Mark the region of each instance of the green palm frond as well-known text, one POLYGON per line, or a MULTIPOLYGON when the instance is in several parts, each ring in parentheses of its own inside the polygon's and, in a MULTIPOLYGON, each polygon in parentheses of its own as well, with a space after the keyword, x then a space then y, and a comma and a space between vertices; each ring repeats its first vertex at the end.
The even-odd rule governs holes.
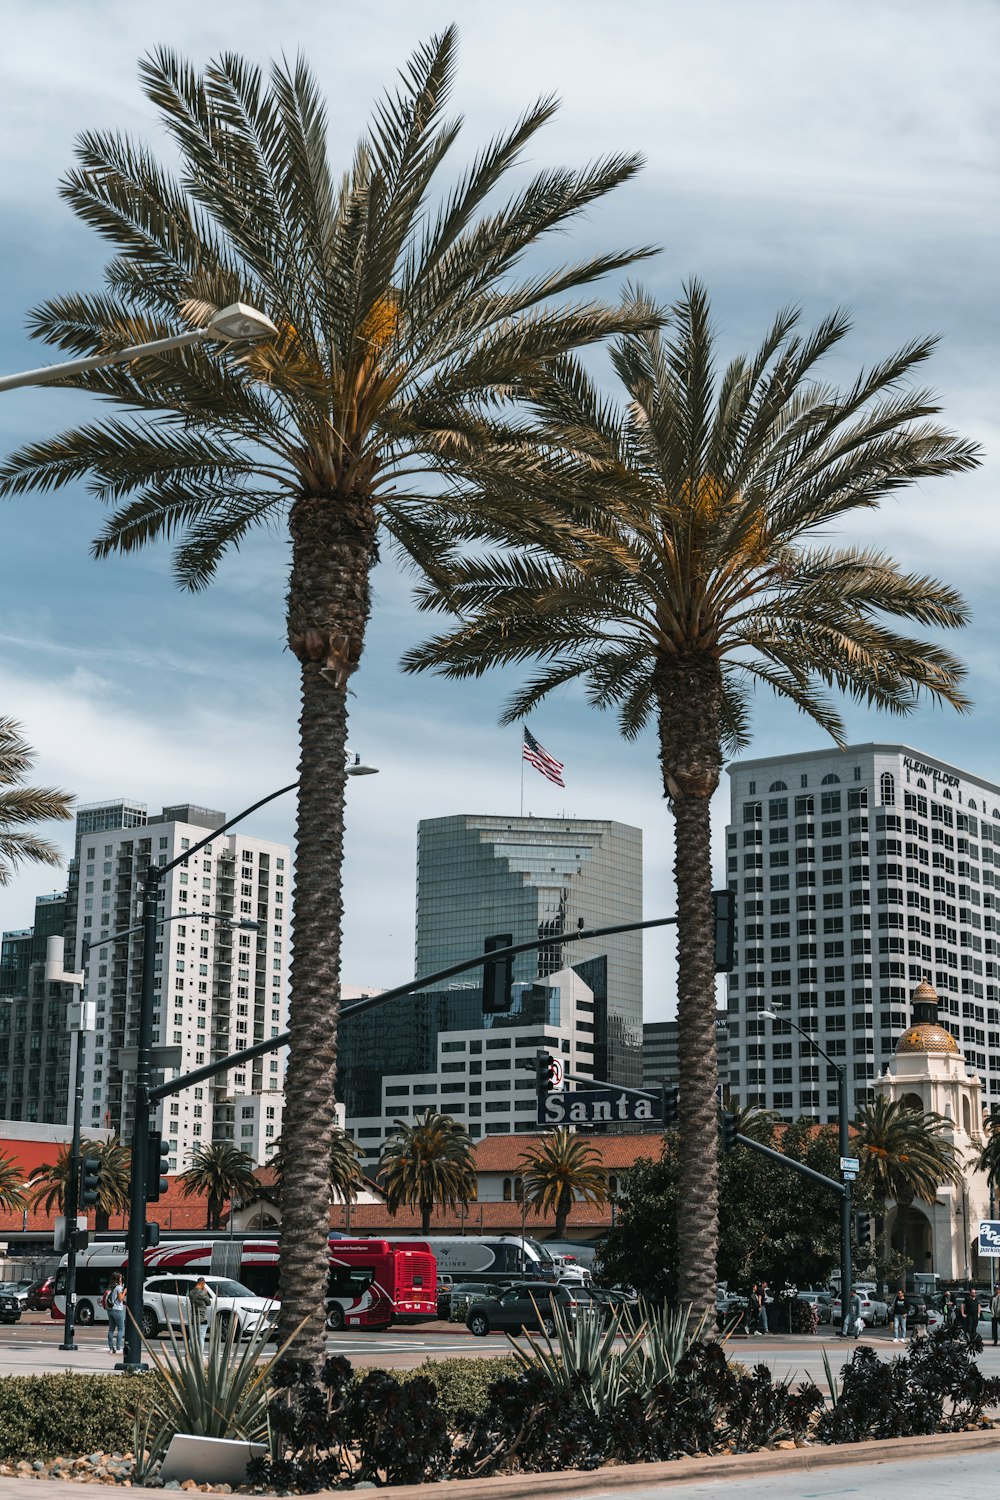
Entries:
POLYGON ((18 722, 8 717, 0 717, 0 885, 8 884, 16 867, 25 862, 58 865, 63 862, 62 852, 52 843, 31 831, 31 825, 52 820, 65 821, 72 818, 72 797, 56 789, 27 787, 21 784, 35 762, 35 755, 22 733, 18 722))
POLYGON ((941 1116, 913 1109, 904 1099, 890 1100, 880 1095, 859 1112, 855 1125, 855 1140, 863 1180, 870 1184, 881 1201, 909 1202, 915 1197, 926 1203, 934 1203, 939 1188, 947 1184, 960 1185, 963 1179, 961 1158, 948 1134, 952 1124, 941 1116))

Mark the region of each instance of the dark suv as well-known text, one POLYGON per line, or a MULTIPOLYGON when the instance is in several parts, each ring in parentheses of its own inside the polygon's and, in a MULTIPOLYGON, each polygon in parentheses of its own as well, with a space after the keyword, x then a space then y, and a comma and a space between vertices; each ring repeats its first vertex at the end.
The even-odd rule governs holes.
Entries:
POLYGON ((583 1307, 594 1308, 604 1317, 608 1310, 580 1284, 569 1285, 538 1281, 520 1283, 494 1295, 477 1297, 469 1306, 465 1322, 475 1336, 485 1336, 494 1330, 516 1332, 524 1328, 552 1335, 556 1330, 552 1304, 557 1303, 571 1321, 583 1307))

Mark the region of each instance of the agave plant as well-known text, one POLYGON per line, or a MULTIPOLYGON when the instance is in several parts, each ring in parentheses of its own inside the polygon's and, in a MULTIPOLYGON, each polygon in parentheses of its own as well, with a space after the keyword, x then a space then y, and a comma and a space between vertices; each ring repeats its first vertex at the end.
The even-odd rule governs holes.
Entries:
POLYGON ((692 1323, 690 1307, 655 1306, 641 1302, 637 1309, 623 1308, 621 1322, 630 1354, 622 1369, 627 1385, 644 1400, 655 1390, 674 1384, 679 1363, 691 1345, 703 1339, 708 1319, 707 1313, 692 1323))
POLYGON ((515 1357, 524 1370, 540 1369, 559 1393, 568 1397, 578 1395, 598 1417, 610 1416, 630 1383, 626 1371, 644 1334, 643 1326, 632 1330, 621 1348, 614 1347, 621 1328, 617 1316, 607 1323, 597 1309, 585 1308, 571 1321, 561 1305, 553 1300, 552 1317, 554 1331, 537 1338, 525 1329, 524 1337, 529 1347, 525 1350, 512 1335, 507 1335, 515 1357))

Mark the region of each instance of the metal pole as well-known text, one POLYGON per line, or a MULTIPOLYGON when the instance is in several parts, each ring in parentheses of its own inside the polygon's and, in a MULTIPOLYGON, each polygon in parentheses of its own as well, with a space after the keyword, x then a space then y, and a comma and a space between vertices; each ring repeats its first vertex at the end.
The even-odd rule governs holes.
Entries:
POLYGON ((140 1329, 142 1319, 147 1193, 147 1163, 150 1121, 150 1090, 154 999, 154 960, 158 922, 157 915, 162 868, 151 864, 144 879, 142 910, 143 947, 141 973, 141 989, 131 1156, 130 1204, 127 1247, 125 1352, 121 1368, 132 1374, 147 1368, 142 1361, 140 1329))
MULTIPOLYGON (((848 1311, 852 1277, 851 1248, 852 1182, 845 1180, 843 1196, 841 1200, 841 1283, 842 1333, 846 1336, 849 1317, 848 1311)), ((842 1158, 850 1156, 849 1127, 849 1113, 846 1065, 837 1068, 838 1076, 838 1097, 840 1154, 842 1158)))
POLYGON ((75 1080, 70 1166, 65 1208, 67 1231, 67 1258, 66 1303, 63 1341, 59 1347, 65 1351, 75 1351, 78 1347, 74 1341, 77 1246, 77 1225, 79 1194, 81 1143, 81 1121, 84 1081, 83 987, 81 987, 79 1004, 81 1024, 75 1032, 74 1074, 75 1080))

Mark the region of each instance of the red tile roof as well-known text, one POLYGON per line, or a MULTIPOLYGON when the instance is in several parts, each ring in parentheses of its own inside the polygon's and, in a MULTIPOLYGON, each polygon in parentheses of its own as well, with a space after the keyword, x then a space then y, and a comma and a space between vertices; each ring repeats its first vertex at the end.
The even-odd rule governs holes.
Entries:
MULTIPOLYGON (((661 1132, 650 1133, 593 1135, 585 1138, 598 1154, 602 1166, 611 1171, 620 1171, 629 1168, 641 1157, 658 1160, 662 1151, 663 1137, 661 1132)), ((546 1137, 540 1134, 517 1133, 506 1135, 488 1135, 474 1146, 477 1170, 481 1172, 500 1173, 520 1170, 522 1155, 536 1150, 546 1137)))

